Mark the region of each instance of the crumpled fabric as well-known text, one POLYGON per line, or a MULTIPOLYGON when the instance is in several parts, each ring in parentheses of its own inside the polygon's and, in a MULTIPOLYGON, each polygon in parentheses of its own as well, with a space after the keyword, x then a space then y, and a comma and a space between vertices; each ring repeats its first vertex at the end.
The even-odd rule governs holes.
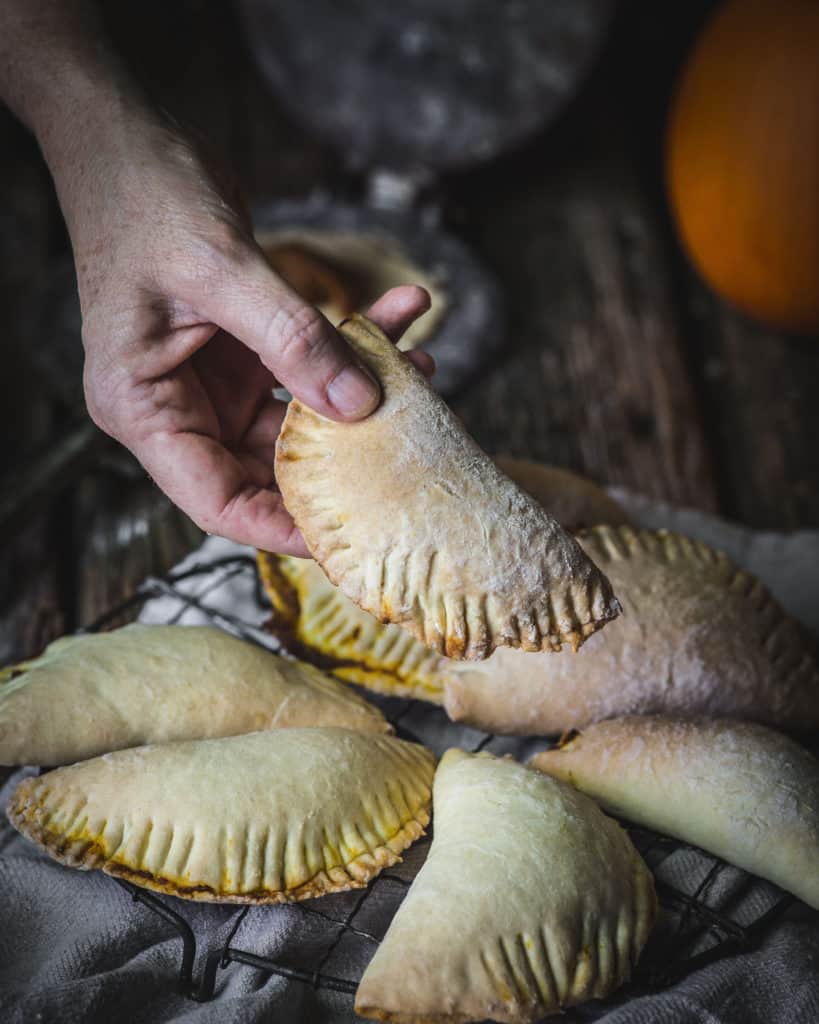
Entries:
MULTIPOLYGON (((234 963, 216 970, 214 997, 201 1003, 179 990, 182 944, 175 927, 132 899, 131 894, 102 872, 82 872, 60 866, 16 833, 5 818, 0 821, 0 1020, 9 1024, 89 1024, 95 1022, 246 1024, 265 1021, 345 1024, 356 1019, 352 995, 234 963)), ((795 900, 759 935, 752 949, 736 951, 688 972, 681 964, 678 974, 656 991, 639 968, 635 980, 607 1000, 588 1003, 565 1013, 564 1021, 602 1021, 606 1024, 817 1024, 819 1020, 819 914, 795 900)), ((273 959, 280 965, 356 984, 425 856, 429 839, 415 843, 398 865, 383 873, 367 890, 332 895, 297 905, 250 908, 241 920, 231 946, 273 959)), ((615 490, 637 522, 676 529, 723 549, 739 564, 760 575, 791 614, 819 636, 819 531, 784 534, 748 530, 693 510, 672 508, 615 490)), ((156 580, 140 616, 143 622, 213 623, 245 633, 275 648, 275 642, 262 628, 269 611, 259 601, 251 550, 211 537, 177 569, 227 560, 172 586, 156 580)), ((713 871, 714 859, 689 847, 653 845, 634 836, 659 880, 699 898, 743 925, 750 925, 783 898, 777 888, 728 866, 713 871)), ((419 739, 438 754, 453 745, 525 758, 548 743, 541 738, 490 737, 476 730, 448 722, 442 710, 419 702, 373 697, 405 735, 419 739)), ((235 907, 194 904, 163 896, 162 901, 185 916, 197 939, 194 979, 204 976, 208 955, 222 950, 242 911, 235 907)), ((682 961, 673 930, 677 917, 664 912, 643 956, 647 963, 669 966, 682 961)), ((10 777, 0 793, 4 807, 14 787, 30 767, 10 777)), ((685 956, 702 952, 714 939, 704 932, 685 956)))

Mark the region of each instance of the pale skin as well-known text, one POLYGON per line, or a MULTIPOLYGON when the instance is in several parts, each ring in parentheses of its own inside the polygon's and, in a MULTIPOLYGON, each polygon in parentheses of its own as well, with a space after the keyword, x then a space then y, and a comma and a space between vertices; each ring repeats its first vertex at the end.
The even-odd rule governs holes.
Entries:
MULTIPOLYGON (((98 426, 130 449, 164 492, 204 530, 273 552, 306 555, 307 550, 275 487, 272 456, 286 407, 270 393, 277 382, 322 415, 347 422, 365 418, 380 404, 380 388, 331 325, 272 272, 254 241, 243 208, 182 132, 149 104, 106 43, 89 6, 80 0, 0 0, 0 96, 36 135, 53 177, 73 246, 83 320, 84 382, 88 411, 98 426)), ((368 312, 394 341, 429 307, 426 291, 410 285, 391 289, 368 312)), ((428 376, 434 367, 429 356, 415 352, 411 357, 428 376)))

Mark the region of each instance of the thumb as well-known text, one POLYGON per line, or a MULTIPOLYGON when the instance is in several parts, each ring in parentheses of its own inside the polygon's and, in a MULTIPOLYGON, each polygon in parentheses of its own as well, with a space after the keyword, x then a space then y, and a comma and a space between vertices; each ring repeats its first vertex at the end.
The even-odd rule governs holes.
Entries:
POLYGON ((318 413, 337 420, 354 420, 366 417, 380 402, 380 387, 369 371, 360 364, 350 347, 320 312, 305 302, 272 272, 260 256, 251 266, 226 276, 198 305, 203 314, 255 352, 269 371, 296 397, 318 413))

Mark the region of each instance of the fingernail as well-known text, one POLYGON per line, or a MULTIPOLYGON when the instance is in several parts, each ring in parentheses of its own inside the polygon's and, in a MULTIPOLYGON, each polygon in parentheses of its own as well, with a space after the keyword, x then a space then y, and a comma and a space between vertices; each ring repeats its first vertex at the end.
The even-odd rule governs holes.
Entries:
POLYGON ((327 386, 327 397, 335 409, 343 416, 353 418, 363 417, 374 410, 380 399, 380 390, 376 381, 364 368, 353 365, 346 365, 327 386))

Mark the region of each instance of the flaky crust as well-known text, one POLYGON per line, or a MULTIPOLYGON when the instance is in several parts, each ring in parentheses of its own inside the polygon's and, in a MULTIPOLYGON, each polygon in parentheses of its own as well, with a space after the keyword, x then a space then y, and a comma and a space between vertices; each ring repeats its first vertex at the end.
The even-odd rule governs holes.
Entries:
POLYGON ((276 448, 276 476, 282 495, 312 554, 329 578, 353 601, 381 621, 398 623, 436 652, 458 659, 482 659, 500 645, 532 650, 559 650, 564 643, 576 649, 620 609, 608 582, 573 539, 536 502, 504 476, 463 429, 450 410, 379 329, 359 315, 340 326, 340 332, 382 383, 383 404, 363 422, 340 424, 324 418, 295 400, 290 403, 276 448))
POLYGON ((485 1020, 524 1024, 581 1001, 607 995, 626 980, 647 938, 657 910, 652 878, 624 831, 587 799, 562 784, 542 786, 536 773, 510 760, 449 750, 442 759, 434 781, 435 836, 428 856, 363 977, 356 995, 355 1011, 366 1017, 405 1024, 424 1021, 437 1024, 485 1020))
POLYGON ((619 816, 697 845, 738 866, 778 884, 819 909, 819 762, 792 740, 759 724, 722 719, 629 716, 595 724, 580 732, 570 734, 560 747, 534 756, 532 766, 574 785, 619 816))
POLYGON ((14 826, 60 862, 81 869, 98 868, 147 888, 194 900, 239 903, 281 903, 362 887, 385 867, 400 860, 400 853, 422 833, 428 821, 434 760, 430 752, 415 744, 340 728, 281 730, 220 739, 162 744, 113 753, 21 782, 13 794, 7 813, 14 826))
POLYGON ((278 656, 216 628, 134 624, 106 633, 68 636, 54 642, 38 658, 0 672, 0 764, 65 764, 118 749, 172 740, 209 738, 275 728, 315 726, 339 726, 371 732, 391 732, 391 728, 379 710, 313 666, 278 656))
POLYGON ((576 656, 542 656, 501 649, 481 665, 446 665, 445 706, 450 717, 493 732, 533 735, 557 734, 602 719, 627 714, 677 713, 743 717, 803 732, 819 725, 819 674, 809 642, 755 576, 737 568, 724 554, 680 534, 622 526, 593 528, 578 537, 588 554, 609 576, 623 604, 624 614, 588 642, 576 656))

